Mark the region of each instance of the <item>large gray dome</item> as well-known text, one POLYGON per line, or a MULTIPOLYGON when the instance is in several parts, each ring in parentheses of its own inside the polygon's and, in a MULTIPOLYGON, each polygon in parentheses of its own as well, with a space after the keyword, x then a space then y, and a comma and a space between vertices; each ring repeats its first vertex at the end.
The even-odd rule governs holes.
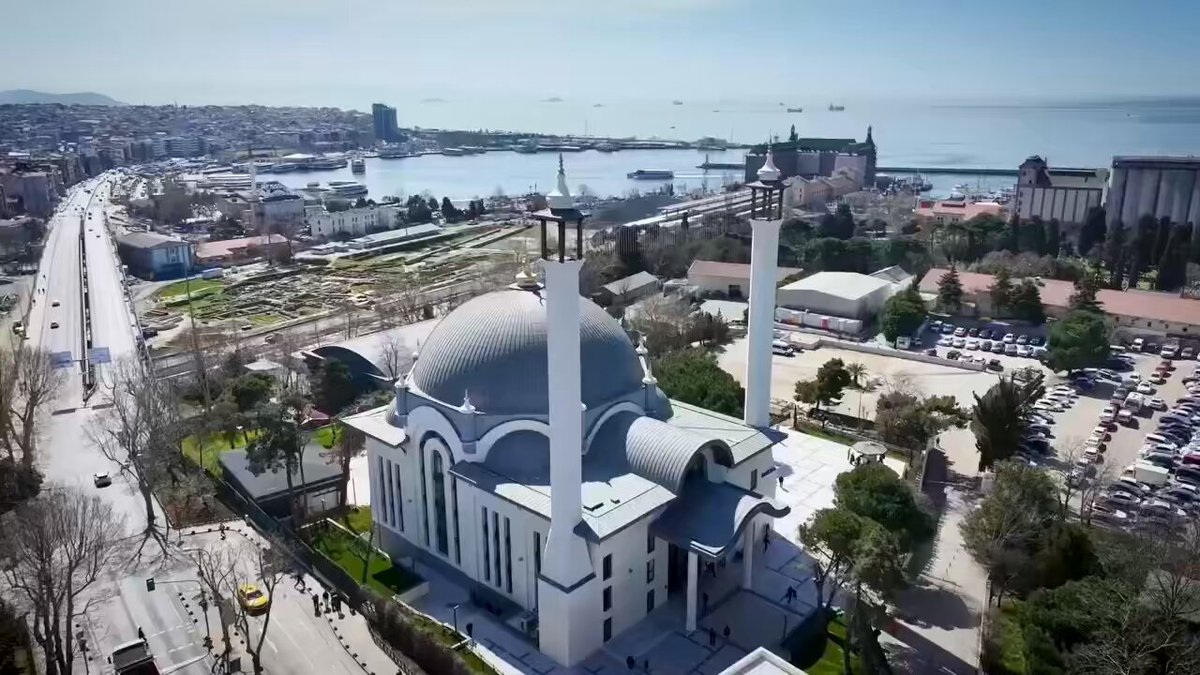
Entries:
MULTIPOLYGON (((466 393, 479 413, 506 415, 546 415, 548 410, 547 345, 544 291, 506 290, 473 298, 449 314, 436 326, 425 343, 412 372, 412 384, 424 394, 449 405, 460 405, 466 393)), ((643 373, 633 344, 617 322, 591 301, 580 299, 582 401, 591 408, 641 388, 643 373)))

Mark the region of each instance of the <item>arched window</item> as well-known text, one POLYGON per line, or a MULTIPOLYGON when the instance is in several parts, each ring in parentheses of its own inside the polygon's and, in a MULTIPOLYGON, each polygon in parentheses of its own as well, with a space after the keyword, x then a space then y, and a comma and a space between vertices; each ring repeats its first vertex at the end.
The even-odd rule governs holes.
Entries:
POLYGON ((445 491, 445 481, 444 464, 441 453, 436 450, 431 450, 432 456, 432 473, 434 510, 436 530, 436 544, 439 552, 443 555, 448 555, 448 532, 445 491))

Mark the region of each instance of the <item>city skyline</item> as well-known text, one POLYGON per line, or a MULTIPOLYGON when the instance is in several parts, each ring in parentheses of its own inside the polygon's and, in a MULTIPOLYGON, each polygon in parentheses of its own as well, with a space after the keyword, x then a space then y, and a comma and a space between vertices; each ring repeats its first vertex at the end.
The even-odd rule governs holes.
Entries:
POLYGON ((1200 8, 1178 0, 1158 3, 1154 12, 1131 13, 1115 0, 1045 4, 1016 0, 1002 10, 935 0, 850 7, 778 0, 613 0, 598 7, 575 0, 515 0, 501 5, 475 0, 439 4, 365 1, 352 4, 353 12, 272 0, 250 3, 216 0, 185 16, 174 5, 135 0, 99 5, 79 1, 22 5, 9 9, 9 24, 23 28, 6 37, 0 53, 12 59, 35 51, 42 56, 0 74, 0 89, 31 89, 51 92, 96 91, 128 103, 323 105, 366 110, 373 101, 405 104, 433 97, 467 100, 480 97, 624 101, 776 97, 1018 101, 1030 99, 1200 95, 1188 68, 1200 54, 1187 32, 1200 18, 1200 8), (74 23, 107 41, 67 39, 74 23))

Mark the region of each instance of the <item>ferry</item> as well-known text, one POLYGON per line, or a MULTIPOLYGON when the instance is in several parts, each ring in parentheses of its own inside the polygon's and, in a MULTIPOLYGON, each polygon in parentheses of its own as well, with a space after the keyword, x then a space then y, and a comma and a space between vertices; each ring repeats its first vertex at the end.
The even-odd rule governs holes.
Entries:
POLYGON ((365 160, 360 157, 354 157, 350 163, 352 173, 358 174, 365 173, 366 169, 365 160))
POLYGON ((845 111, 845 105, 838 105, 830 104, 827 109, 832 112, 838 112, 845 111))
POLYGON ((378 152, 378 157, 382 159, 391 159, 412 157, 413 155, 399 148, 384 148, 378 152))
POLYGON ((801 107, 791 107, 787 108, 787 113, 801 113, 803 112, 803 108, 801 107))
POLYGON ((641 169, 627 173, 627 178, 637 180, 669 180, 674 178, 674 171, 664 170, 648 170, 641 169))
POLYGON ((343 168, 347 165, 347 161, 345 157, 334 155, 313 158, 308 164, 308 168, 316 170, 326 170, 343 168))
POLYGON ((610 152, 614 152, 620 149, 616 144, 605 142, 598 144, 595 148, 597 151, 609 153, 610 152))
POLYGON ((673 105, 680 106, 684 104, 683 101, 679 100, 673 100, 672 103, 673 105))
POLYGON ((539 150, 538 144, 534 141, 526 141, 516 145, 512 148, 516 152, 524 154, 536 154, 539 150))
POLYGON ((367 187, 359 183, 351 181, 330 181, 328 184, 330 191, 334 194, 341 197, 354 197, 363 196, 368 193, 367 187))
POLYGON ((441 154, 448 156, 462 156, 468 153, 464 149, 460 148, 442 148, 441 154))

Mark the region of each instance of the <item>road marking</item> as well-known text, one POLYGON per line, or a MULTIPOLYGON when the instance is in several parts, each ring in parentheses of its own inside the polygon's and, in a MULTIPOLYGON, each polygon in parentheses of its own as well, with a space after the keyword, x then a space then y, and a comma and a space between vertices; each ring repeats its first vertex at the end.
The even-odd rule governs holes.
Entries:
POLYGON ((159 671, 161 675, 169 675, 169 674, 182 669, 192 664, 200 661, 208 657, 208 654, 202 654, 186 661, 172 665, 162 669, 159 671))

